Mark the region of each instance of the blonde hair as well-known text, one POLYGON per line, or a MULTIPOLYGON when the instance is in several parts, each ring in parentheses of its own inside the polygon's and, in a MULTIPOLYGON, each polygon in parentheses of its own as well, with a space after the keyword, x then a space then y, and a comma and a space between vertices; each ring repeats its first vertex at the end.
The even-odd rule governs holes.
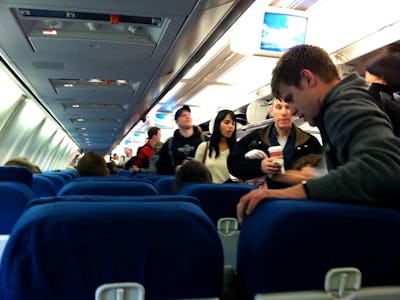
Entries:
POLYGON ((28 158, 24 157, 18 157, 8 160, 5 164, 5 166, 17 166, 24 167, 28 168, 31 172, 35 174, 39 174, 42 173, 40 169, 36 166, 31 163, 28 158))

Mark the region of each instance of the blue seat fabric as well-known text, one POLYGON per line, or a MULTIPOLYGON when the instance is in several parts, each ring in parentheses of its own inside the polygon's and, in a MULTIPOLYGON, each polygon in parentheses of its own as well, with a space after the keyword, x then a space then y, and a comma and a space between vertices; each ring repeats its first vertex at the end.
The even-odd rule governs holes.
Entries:
POLYGON ((0 298, 4 300, 19 300, 23 299, 36 300, 81 300, 94 299, 96 288, 102 284, 116 282, 138 282, 146 288, 146 299, 168 299, 214 297, 219 297, 222 289, 223 269, 223 253, 218 235, 213 225, 200 208, 193 203, 176 201, 160 202, 94 202, 60 201, 30 207, 23 215, 15 226, 5 249, 0 268, 0 298))
POLYGON ((16 182, 0 181, 0 234, 9 234, 12 228, 22 214, 24 210, 26 205, 34 196, 32 190, 25 184, 20 182, 16 182))
POLYGON ((57 195, 154 195, 159 194, 155 188, 152 184, 147 182, 133 181, 117 181, 80 180, 76 181, 72 181, 64 185, 57 195))
POLYGON ((246 216, 242 225, 238 244, 237 269, 239 281, 242 283, 243 299, 253 299, 255 294, 306 290, 324 290, 324 280, 325 274, 330 268, 345 267, 357 267, 362 273, 362 286, 400 285, 400 213, 396 210, 389 208, 338 203, 333 203, 305 200, 266 200, 259 205, 251 216, 246 216))
POLYGON ((203 209, 216 226, 219 219, 225 217, 229 217, 236 218, 236 206, 241 197, 257 187, 252 185, 229 183, 224 184, 210 183, 190 183, 182 186, 182 187, 178 194, 190 195, 198 198, 203 209))

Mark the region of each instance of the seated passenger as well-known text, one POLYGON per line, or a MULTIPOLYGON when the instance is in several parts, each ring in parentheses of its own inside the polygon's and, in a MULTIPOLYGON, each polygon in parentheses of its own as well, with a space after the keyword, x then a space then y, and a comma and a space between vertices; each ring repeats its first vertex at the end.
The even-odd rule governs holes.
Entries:
POLYGON ((77 167, 79 176, 109 176, 110 173, 105 160, 104 157, 99 154, 92 151, 90 151, 85 153, 79 161, 77 167))
POLYGON ((227 163, 227 159, 236 142, 236 122, 234 112, 229 110, 223 110, 218 112, 212 130, 210 141, 206 141, 200 144, 197 149, 195 155, 195 160, 200 161, 210 170, 214 183, 223 183, 231 179, 228 169, 227 163))
POLYGON ((8 160, 5 164, 5 166, 20 166, 28 168, 33 174, 38 174, 42 173, 39 167, 31 163, 28 158, 24 157, 19 157, 12 159, 8 160))
POLYGON ((183 184, 191 182, 208 182, 208 183, 212 182, 212 176, 208 168, 202 163, 195 160, 190 160, 182 165, 178 170, 175 175, 174 186, 174 190, 177 194, 181 188, 183 184))
POLYGON ((110 174, 116 174, 118 173, 118 169, 117 164, 113 161, 109 161, 111 162, 107 162, 106 164, 110 174))

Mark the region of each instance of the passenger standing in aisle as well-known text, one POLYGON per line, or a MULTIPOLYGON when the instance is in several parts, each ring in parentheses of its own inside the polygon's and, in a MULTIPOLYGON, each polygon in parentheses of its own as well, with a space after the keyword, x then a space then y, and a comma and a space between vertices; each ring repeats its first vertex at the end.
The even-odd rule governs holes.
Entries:
POLYGON ((212 177, 214 183, 223 183, 231 179, 227 165, 227 159, 236 142, 236 120, 234 112, 229 110, 223 110, 218 112, 213 125, 210 141, 206 141, 200 144, 197 149, 195 155, 195 160, 202 162, 210 170, 212 177))
POLYGON ((261 200, 268 198, 306 198, 324 201, 360 203, 400 207, 398 199, 400 195, 400 140, 393 133, 390 121, 386 114, 373 103, 372 96, 368 93, 365 80, 354 72, 341 80, 337 69, 327 52, 316 46, 308 45, 294 46, 281 57, 273 71, 271 84, 273 96, 282 99, 290 104, 293 114, 305 119, 312 125, 317 125, 321 133, 324 152, 328 170, 327 174, 284 189, 261 189, 252 191, 241 198, 237 208, 238 219, 242 221, 244 216, 252 213, 261 200))
POLYGON ((125 170, 130 170, 130 169, 134 164, 136 157, 133 156, 133 152, 131 147, 125 147, 124 149, 125 153, 124 162, 124 166, 125 170))
POLYGON ((267 182, 267 186, 271 188, 279 188, 288 185, 282 183, 273 181, 273 175, 281 172, 281 166, 276 164, 274 158, 269 156, 269 147, 274 146, 283 146, 284 169, 291 169, 295 161, 304 156, 311 154, 322 154, 322 146, 316 138, 302 130, 293 124, 293 117, 288 103, 282 100, 274 99, 270 108, 270 113, 273 117, 273 123, 259 130, 255 130, 244 137, 235 145, 228 158, 228 167, 231 174, 236 177, 244 181, 265 176, 267 182), (245 158, 247 153, 253 150, 260 150, 267 154, 267 158, 249 159, 245 158))
POLYGON ((205 140, 205 138, 200 130, 197 126, 193 126, 192 122, 190 106, 185 105, 176 111, 175 116, 175 121, 179 128, 175 131, 173 136, 166 141, 160 151, 160 155, 157 164, 157 173, 163 175, 174 175, 177 170, 186 162, 194 158, 196 150, 199 144, 205 140))
POLYGON ((389 117, 393 126, 393 131, 396 136, 400 137, 400 95, 395 93, 400 91, 400 57, 393 54, 389 54, 379 58, 366 66, 365 78, 369 87, 369 92, 374 98, 376 103, 389 117))
POLYGON ((158 127, 152 127, 148 129, 148 139, 145 145, 139 151, 133 167, 132 170, 133 173, 141 172, 140 169, 148 169, 149 167, 150 158, 155 154, 155 147, 156 143, 160 142, 161 138, 161 129, 158 127))

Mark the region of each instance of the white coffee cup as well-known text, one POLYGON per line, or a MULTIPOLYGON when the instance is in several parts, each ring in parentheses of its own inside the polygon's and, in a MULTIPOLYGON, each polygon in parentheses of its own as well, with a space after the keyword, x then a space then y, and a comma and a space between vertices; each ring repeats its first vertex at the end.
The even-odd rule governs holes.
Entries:
POLYGON ((281 173, 285 173, 284 165, 283 152, 283 147, 281 146, 272 146, 268 148, 268 151, 270 155, 270 157, 274 158, 273 163, 281 167, 281 173))

